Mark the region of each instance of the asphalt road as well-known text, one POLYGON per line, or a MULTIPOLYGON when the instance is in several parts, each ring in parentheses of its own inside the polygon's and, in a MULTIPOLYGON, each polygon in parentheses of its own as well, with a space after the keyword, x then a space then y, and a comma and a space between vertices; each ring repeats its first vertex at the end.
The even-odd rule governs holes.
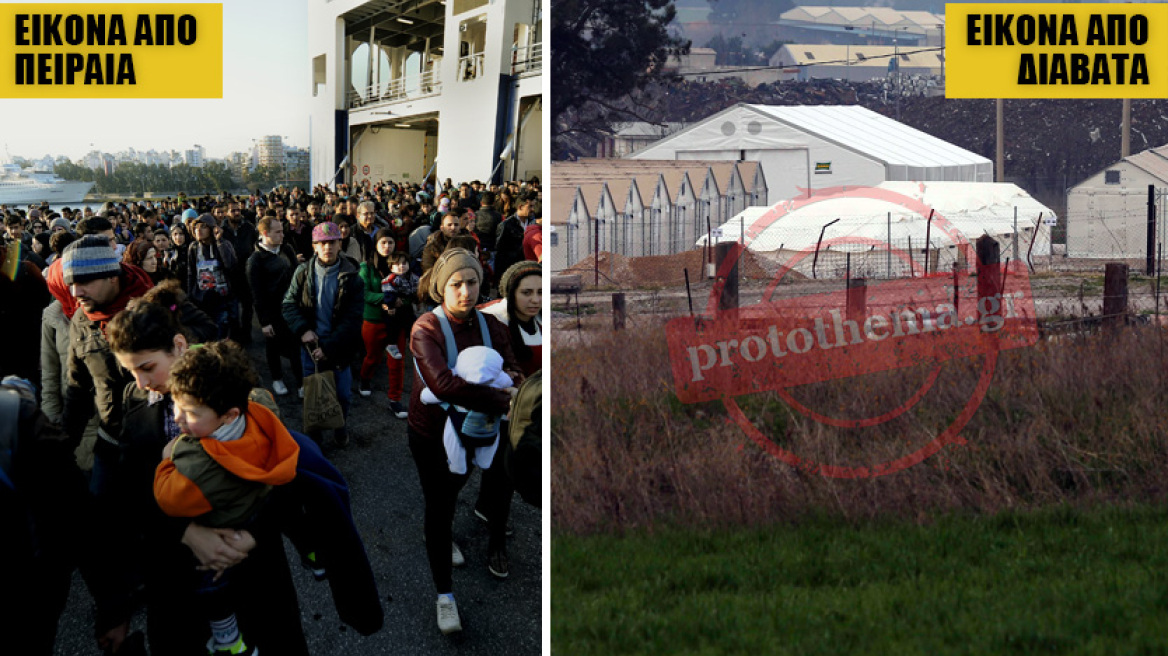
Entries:
MULTIPOLYGON (((539 654, 541 649, 541 520, 539 511, 515 497, 512 508, 513 537, 507 539, 512 571, 508 579, 499 582, 487 570, 487 533, 485 525, 472 515, 480 480, 477 470, 461 494, 454 523, 454 535, 468 562, 454 571, 454 590, 464 630, 447 637, 437 629, 434 591, 422 539, 423 500, 414 463, 408 449, 405 424, 387 411, 384 365, 374 377, 373 395, 367 398, 354 394, 351 421, 356 438, 345 448, 336 448, 326 439, 325 451, 350 482, 354 518, 365 542, 386 614, 382 631, 364 638, 339 622, 326 583, 314 581, 308 572, 293 564, 293 576, 299 595, 302 622, 312 654, 320 656, 350 654, 451 654, 468 655, 539 654)), ((60 622, 56 652, 58 656, 100 654, 92 638, 91 599, 79 576, 75 575, 68 606, 60 622)), ((279 399, 282 414, 291 428, 300 429, 300 401, 293 392, 279 399)), ((261 341, 248 348, 267 387, 271 383, 262 353, 261 341)), ((144 613, 138 612, 133 628, 144 629, 144 613)), ((290 563, 300 560, 286 540, 290 563)), ((407 355, 406 372, 413 371, 407 355)))

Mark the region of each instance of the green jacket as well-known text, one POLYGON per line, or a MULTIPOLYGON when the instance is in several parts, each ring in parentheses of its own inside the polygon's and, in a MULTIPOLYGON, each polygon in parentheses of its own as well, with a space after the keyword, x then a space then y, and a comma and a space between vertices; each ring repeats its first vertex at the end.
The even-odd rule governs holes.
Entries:
POLYGON ((381 285, 381 277, 368 262, 361 262, 359 276, 363 282, 364 300, 364 306, 363 315, 364 321, 372 323, 385 323, 386 315, 382 308, 384 296, 381 285))

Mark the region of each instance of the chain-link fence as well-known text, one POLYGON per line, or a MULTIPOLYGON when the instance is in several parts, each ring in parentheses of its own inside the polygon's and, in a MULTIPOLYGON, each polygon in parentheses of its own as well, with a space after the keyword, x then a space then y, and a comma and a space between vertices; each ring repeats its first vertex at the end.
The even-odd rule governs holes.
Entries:
POLYGON ((638 219, 622 214, 610 221, 592 220, 581 225, 564 223, 555 227, 551 254, 552 272, 589 273, 598 270, 613 284, 621 285, 656 280, 660 272, 653 270, 670 264, 670 260, 654 256, 682 254, 688 263, 694 250, 705 250, 708 243, 739 242, 747 246, 751 265, 772 274, 786 267, 807 278, 843 278, 847 276, 886 280, 973 266, 973 242, 986 234, 998 241, 1002 260, 1026 261, 1051 255, 1050 221, 1008 211, 968 213, 931 223, 917 214, 854 215, 813 217, 772 217, 762 206, 740 214, 737 221, 714 221, 720 208, 697 201, 692 207, 678 207, 670 216, 651 210, 638 219))

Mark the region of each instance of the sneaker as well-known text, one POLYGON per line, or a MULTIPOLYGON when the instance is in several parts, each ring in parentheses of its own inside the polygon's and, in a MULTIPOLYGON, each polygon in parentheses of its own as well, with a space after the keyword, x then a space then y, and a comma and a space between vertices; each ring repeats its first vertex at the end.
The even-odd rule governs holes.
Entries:
POLYGON ((304 398, 304 394, 303 387, 299 387, 297 393, 299 398, 302 399, 304 398))
POLYGON ((396 345, 390 344, 385 349, 387 354, 394 359, 400 360, 402 356, 400 349, 396 345))
POLYGON ((350 436, 348 430, 345 428, 339 428, 334 433, 334 439, 338 447, 346 447, 350 442, 350 436))
POLYGON ((327 578, 327 573, 325 569, 318 564, 315 552, 311 552, 301 556, 301 562, 302 566, 309 570, 312 574, 315 580, 322 581, 327 578))
POLYGON ((489 570, 492 575, 500 579, 506 579, 509 575, 509 559, 505 549, 496 549, 491 552, 489 556, 489 570))
MULTIPOLYGON (((474 510, 474 516, 483 522, 489 524, 489 519, 481 510, 476 507, 474 510)), ((514 535, 513 525, 509 522, 505 529, 505 536, 510 537, 514 535)))
POLYGON ((398 401, 390 401, 389 404, 390 409, 396 418, 400 419, 404 419, 408 417, 408 410, 398 401))
POLYGON ((363 382, 358 382, 357 389, 359 393, 362 397, 367 397, 371 396, 371 383, 362 381, 363 382))
POLYGON ((448 634, 461 631, 462 627, 457 607, 453 597, 449 595, 439 595, 437 603, 437 617, 438 625, 443 634, 448 634))
POLYGON ((259 656, 259 650, 253 646, 250 647, 244 643, 241 635, 235 642, 229 645, 220 645, 216 643, 213 637, 208 641, 206 648, 208 656, 259 656))
POLYGON ((452 542, 452 565, 456 567, 460 567, 465 565, 465 559, 457 544, 452 542))
POLYGON ((276 379, 273 383, 272 388, 275 394, 280 396, 287 395, 289 391, 284 382, 276 379))

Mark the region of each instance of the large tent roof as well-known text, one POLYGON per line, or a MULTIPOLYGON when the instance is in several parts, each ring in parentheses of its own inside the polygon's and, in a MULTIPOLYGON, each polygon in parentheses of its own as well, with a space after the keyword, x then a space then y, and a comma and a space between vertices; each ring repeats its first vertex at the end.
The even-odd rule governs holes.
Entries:
POLYGON ((988 159, 860 106, 795 106, 745 105, 758 112, 812 134, 868 156, 889 166, 903 166, 907 167, 993 165, 988 159))

